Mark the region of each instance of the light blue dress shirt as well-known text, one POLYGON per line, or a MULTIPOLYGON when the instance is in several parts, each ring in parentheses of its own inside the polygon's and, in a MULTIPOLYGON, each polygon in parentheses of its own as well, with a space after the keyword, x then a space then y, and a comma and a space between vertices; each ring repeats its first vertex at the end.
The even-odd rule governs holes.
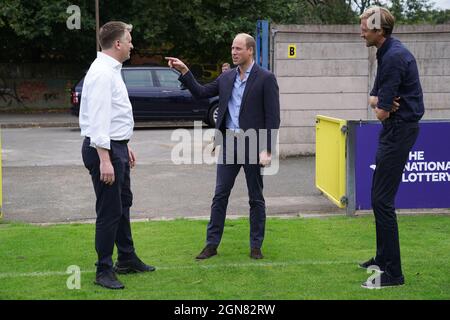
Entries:
POLYGON ((253 69, 254 61, 251 66, 246 70, 243 81, 242 79, 241 81, 239 67, 236 70, 236 76, 231 95, 230 99, 228 103, 228 112, 226 120, 226 125, 227 129, 238 130, 240 129, 239 122, 239 115, 243 96, 247 81, 252 68, 253 69))

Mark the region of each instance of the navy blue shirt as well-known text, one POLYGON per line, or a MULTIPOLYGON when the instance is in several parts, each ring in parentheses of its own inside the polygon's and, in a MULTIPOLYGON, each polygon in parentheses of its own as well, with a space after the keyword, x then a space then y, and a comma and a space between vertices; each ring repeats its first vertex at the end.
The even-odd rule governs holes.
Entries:
POLYGON ((390 117, 400 118, 407 122, 415 122, 420 120, 424 113, 423 95, 418 72, 416 61, 411 52, 397 39, 389 36, 377 51, 377 55, 378 67, 373 89, 370 93, 371 96, 378 96, 378 107, 386 111, 391 111, 395 97, 400 97, 400 108, 394 113, 392 113, 390 117))

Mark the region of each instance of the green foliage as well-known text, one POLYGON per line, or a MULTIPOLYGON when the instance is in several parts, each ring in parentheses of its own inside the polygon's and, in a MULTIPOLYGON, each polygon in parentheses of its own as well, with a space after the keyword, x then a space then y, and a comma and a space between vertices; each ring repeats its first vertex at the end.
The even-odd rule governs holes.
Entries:
MULTIPOLYGON (((370 5, 377 4, 387 5, 387 1, 359 0, 282 0, 277 1, 265 0, 194 0, 190 1, 178 0, 162 1, 140 0, 129 1, 111 0, 100 0, 100 24, 113 20, 120 20, 133 24, 133 41, 136 51, 143 55, 172 55, 182 57, 190 62, 216 63, 225 60, 229 60, 230 43, 237 32, 245 32, 254 34, 256 19, 266 19, 277 24, 348 24, 357 23, 359 14, 370 5)), ((0 53, 0 61, 21 62, 61 61, 66 62, 79 62, 86 65, 95 57, 96 44, 95 37, 95 5, 93 0, 70 1, 66 0, 2 0, 0 11, 0 34, 4 44, 0 53), (81 10, 81 30, 69 30, 66 26, 66 21, 70 14, 65 11, 70 4, 78 5, 81 10)), ((429 0, 392 0, 390 6, 400 23, 445 23, 449 21, 450 11, 433 11, 429 0)))
POLYGON ((70 15, 65 11, 72 2, 65 0, 41 0, 35 1, 19 0, 3 0, 0 9, 0 34, 6 45, 0 53, 0 61, 28 62, 53 61, 83 61, 87 58, 95 57, 95 16, 93 2, 89 0, 79 1, 82 8, 82 30, 68 30, 66 26, 66 20, 70 15))
POLYGON ((396 18, 396 23, 401 24, 435 24, 450 23, 450 10, 437 10, 433 8, 434 4, 433 0, 392 0, 388 1, 384 0, 350 0, 354 8, 357 8, 358 13, 362 13, 367 8, 372 5, 380 5, 389 9, 396 18))

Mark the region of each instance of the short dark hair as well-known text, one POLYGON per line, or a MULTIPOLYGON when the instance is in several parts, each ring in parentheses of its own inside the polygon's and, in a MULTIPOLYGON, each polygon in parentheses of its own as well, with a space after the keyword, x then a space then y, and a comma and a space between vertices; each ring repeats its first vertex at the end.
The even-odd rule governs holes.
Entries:
POLYGON ((126 30, 131 32, 133 26, 120 21, 110 21, 102 26, 99 31, 99 42, 102 49, 110 49, 113 45, 115 41, 123 38, 126 30))

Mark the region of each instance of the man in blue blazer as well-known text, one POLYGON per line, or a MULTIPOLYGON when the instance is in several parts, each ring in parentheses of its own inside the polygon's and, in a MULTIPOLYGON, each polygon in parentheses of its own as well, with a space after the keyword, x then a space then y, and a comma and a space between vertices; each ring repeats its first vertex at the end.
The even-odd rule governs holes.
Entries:
POLYGON ((187 67, 181 60, 171 57, 167 57, 169 66, 174 68, 181 72, 180 80, 191 92, 197 98, 205 98, 219 96, 218 116, 216 123, 216 144, 223 144, 222 148, 223 154, 218 163, 215 193, 212 203, 210 220, 207 229, 206 246, 196 258, 201 259, 206 259, 216 255, 223 232, 229 196, 241 167, 244 167, 249 196, 250 212, 250 257, 256 259, 263 258, 261 250, 264 237, 266 216, 263 192, 263 179, 260 168, 270 164, 272 156, 272 146, 276 141, 276 134, 279 128, 280 122, 279 90, 275 76, 270 72, 259 67, 254 61, 256 42, 250 35, 242 33, 236 36, 231 47, 232 58, 233 62, 237 67, 223 73, 214 81, 205 85, 199 84, 187 67), (238 148, 242 140, 244 148, 238 148))

